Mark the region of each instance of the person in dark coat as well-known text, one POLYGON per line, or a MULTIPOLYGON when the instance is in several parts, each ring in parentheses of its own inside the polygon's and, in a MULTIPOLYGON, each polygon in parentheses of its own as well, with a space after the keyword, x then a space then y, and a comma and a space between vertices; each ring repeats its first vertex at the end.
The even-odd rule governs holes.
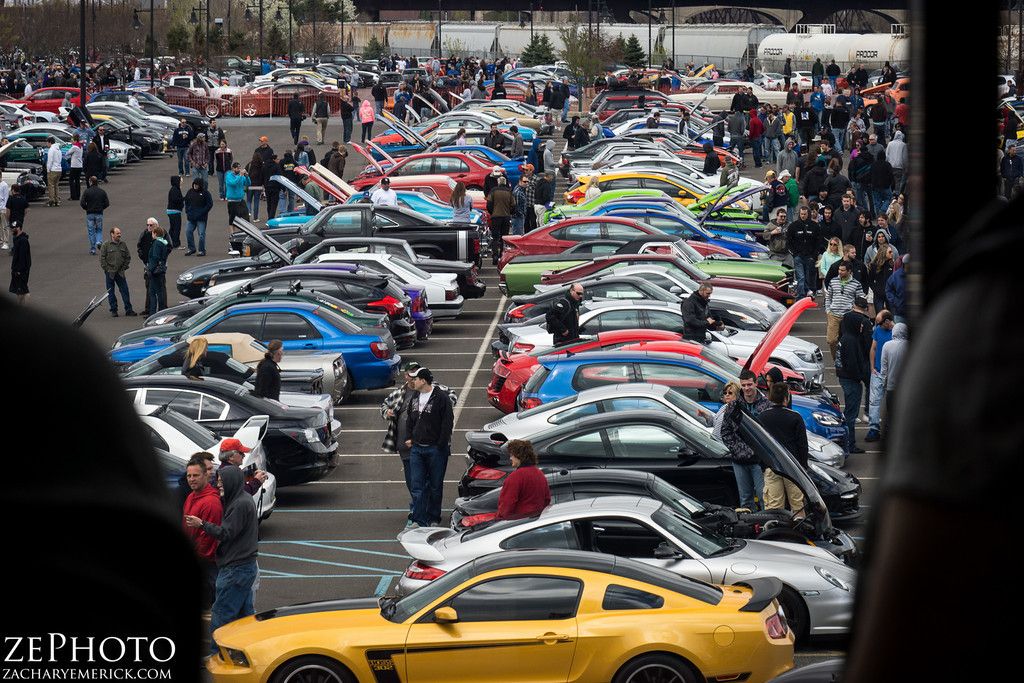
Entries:
POLYGON ((703 284, 688 297, 682 301, 680 308, 684 326, 683 335, 685 339, 701 343, 705 343, 707 339, 707 330, 721 326, 721 321, 710 315, 708 305, 713 289, 710 284, 703 284))
MULTIPOLYGON (((783 382, 774 382, 769 389, 769 399, 772 405, 757 416, 757 420, 771 436, 787 449, 805 469, 808 464, 808 447, 806 427, 801 416, 789 408, 790 399, 788 386, 783 382)), ((797 518, 804 516, 805 499, 803 493, 796 484, 774 472, 770 467, 764 470, 764 495, 765 509, 790 509, 797 518)))
POLYGON ((283 343, 279 340, 272 340, 267 344, 268 351, 257 367, 255 382, 254 394, 261 397, 276 400, 280 400, 281 380, 281 372, 279 364, 283 356, 283 343))
POLYGON ((184 203, 187 220, 186 231, 186 238, 188 249, 185 256, 197 253, 194 235, 197 229, 199 234, 198 247, 198 256, 205 256, 205 240, 208 215, 213 205, 212 195, 204 186, 203 180, 197 179, 192 182, 192 188, 185 194, 184 203))
POLYGON ((157 224, 152 230, 152 243, 149 249, 146 269, 149 273, 148 308, 150 313, 154 314, 167 307, 166 283, 167 259, 171 248, 165 237, 165 231, 157 224))
POLYGON ((717 175, 721 166, 721 162, 717 153, 716 153, 712 144, 705 142, 703 145, 703 151, 705 156, 704 160, 703 173, 706 175, 717 175))
POLYGON ((547 330, 552 334, 554 346, 559 346, 579 339, 579 310, 584 294, 584 287, 578 283, 573 283, 564 297, 558 299, 545 316, 547 330))
POLYGON ((167 208, 166 211, 168 217, 169 225, 168 236, 172 249, 176 249, 180 247, 181 218, 184 207, 184 199, 180 187, 180 177, 173 174, 170 178, 170 188, 168 192, 167 208))
POLYGON ((145 307, 142 313, 144 315, 150 315, 149 304, 149 271, 145 266, 148 262, 149 255, 153 240, 152 231, 158 224, 154 217, 147 219, 147 224, 140 236, 137 242, 137 253, 143 266, 144 288, 147 293, 145 307))
POLYGON ((853 309, 845 314, 840 323, 839 349, 836 358, 836 373, 844 394, 844 417, 846 422, 849 453, 863 453, 864 451, 856 446, 855 428, 865 388, 870 381, 871 365, 869 354, 872 341, 872 322, 866 314, 868 306, 866 298, 857 295, 854 300, 853 309))
POLYGON ((298 93, 294 93, 287 106, 287 113, 289 117, 290 125, 290 130, 293 140, 293 145, 298 145, 300 133, 301 125, 306 116, 305 108, 303 103, 299 98, 298 93))
POLYGON ((259 222, 259 208, 265 185, 264 164, 263 158, 257 150, 245 168, 250 178, 250 185, 247 191, 247 199, 249 212, 254 222, 259 222))
POLYGON ((105 167, 104 158, 95 142, 90 142, 83 160, 83 165, 82 174, 84 178, 95 177, 99 178, 105 167))
POLYGON ((281 174, 281 168, 276 154, 272 154, 269 161, 264 161, 263 166, 263 173, 267 210, 267 220, 273 219, 277 215, 281 186, 275 181, 271 180, 272 176, 281 174))
POLYGON ((24 304, 29 293, 28 284, 29 276, 32 263, 31 258, 31 252, 28 237, 19 223, 12 223, 11 228, 12 237, 11 256, 11 282, 9 288, 9 292, 16 295, 19 304, 24 304))

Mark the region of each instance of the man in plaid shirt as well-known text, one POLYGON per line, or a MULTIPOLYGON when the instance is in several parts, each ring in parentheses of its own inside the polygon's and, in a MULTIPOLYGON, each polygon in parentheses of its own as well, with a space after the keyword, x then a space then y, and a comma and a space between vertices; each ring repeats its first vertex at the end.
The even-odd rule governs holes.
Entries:
MULTIPOLYGON (((406 364, 403 369, 405 382, 387 395, 380 408, 381 418, 387 422, 386 434, 381 447, 385 451, 399 454, 402 463, 406 486, 410 493, 410 502, 412 486, 410 462, 411 447, 405 445, 408 439, 406 416, 410 402, 415 396, 417 392, 411 388, 410 382, 421 366, 418 362, 413 361, 406 364)), ((435 386, 448 393, 453 406, 457 403, 458 395, 446 386, 435 382, 435 386)), ((409 516, 407 526, 413 522, 409 516)))

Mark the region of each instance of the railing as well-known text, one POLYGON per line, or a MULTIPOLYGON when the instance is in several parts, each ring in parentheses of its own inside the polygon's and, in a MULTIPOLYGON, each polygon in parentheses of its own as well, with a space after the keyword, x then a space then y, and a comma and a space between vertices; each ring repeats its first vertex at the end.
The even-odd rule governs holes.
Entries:
MULTIPOLYGON (((290 94, 250 93, 243 92, 236 95, 217 97, 195 94, 165 93, 163 98, 169 105, 192 108, 209 117, 237 117, 242 118, 286 116, 289 104, 292 98, 290 94)), ((340 93, 326 93, 326 100, 333 116, 340 112, 340 93)), ((310 115, 318 98, 316 94, 299 95, 299 100, 303 103, 306 114, 310 115)))

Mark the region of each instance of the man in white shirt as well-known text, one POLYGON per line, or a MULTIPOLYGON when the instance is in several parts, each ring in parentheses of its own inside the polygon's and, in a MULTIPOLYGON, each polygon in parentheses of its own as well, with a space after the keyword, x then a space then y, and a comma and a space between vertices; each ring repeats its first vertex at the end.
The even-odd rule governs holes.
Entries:
POLYGON ((9 249, 10 245, 10 234, 7 204, 10 192, 10 188, 7 182, 0 177, 0 249, 5 250, 9 249))
POLYGON ((129 106, 136 108, 140 108, 139 102, 137 98, 134 93, 131 93, 128 98, 128 102, 129 106))
POLYGON ((63 155, 59 145, 54 137, 50 136, 47 140, 50 145, 47 151, 46 161, 48 199, 47 206, 59 206, 58 185, 62 172, 62 165, 63 155))
POLYGON ((373 206, 398 206, 397 195, 395 191, 390 188, 390 179, 385 177, 381 181, 381 186, 370 194, 370 198, 373 206))

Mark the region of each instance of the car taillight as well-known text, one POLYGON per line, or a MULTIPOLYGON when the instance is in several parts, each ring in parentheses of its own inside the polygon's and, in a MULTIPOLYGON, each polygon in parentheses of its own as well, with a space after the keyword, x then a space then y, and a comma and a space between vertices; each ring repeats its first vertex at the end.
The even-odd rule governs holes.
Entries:
POLYGON ((369 307, 385 309, 389 316, 396 316, 401 314, 405 310, 405 305, 400 301, 389 295, 387 295, 381 299, 368 304, 369 307))
POLYGON ((370 349, 372 353, 376 358, 384 360, 389 359, 393 356, 393 352, 390 346, 384 342, 378 341, 370 344, 370 349))
POLYGON ((486 480, 495 481, 504 478, 506 473, 502 471, 478 465, 473 465, 467 473, 467 476, 472 479, 479 480, 486 480))
POLYGON ((535 348, 535 345, 521 342, 517 342, 512 346, 511 352, 516 353, 527 353, 531 351, 535 348))
POLYGON ((444 575, 446 571, 422 563, 418 561, 414 561, 408 568, 405 573, 406 577, 413 580, 430 581, 437 579, 444 575))
POLYGON ((521 409, 526 410, 538 407, 543 403, 539 398, 535 397, 528 397, 521 400, 521 409))
POLYGON ((420 313, 424 311, 424 297, 421 293, 413 299, 411 308, 412 312, 416 313, 420 313))
POLYGON ((527 310, 535 306, 535 304, 527 303, 514 307, 509 313, 509 318, 514 319, 525 319, 527 310))
POLYGON ((478 280, 478 275, 479 275, 477 266, 473 265, 468 273, 466 278, 467 282, 471 284, 475 284, 478 280))
POLYGON ((474 235, 471 240, 471 248, 473 257, 479 256, 481 251, 481 241, 479 235, 474 235))
POLYGON ((779 612, 776 612, 766 620, 766 628, 771 639, 784 639, 788 634, 788 626, 786 622, 779 612))
POLYGON ((453 301, 457 299, 458 295, 458 289, 445 289, 445 301, 453 301))
POLYGON ((483 513, 481 514, 466 516, 460 520, 460 526, 466 528, 471 528, 482 523, 493 521, 497 513, 483 513))

